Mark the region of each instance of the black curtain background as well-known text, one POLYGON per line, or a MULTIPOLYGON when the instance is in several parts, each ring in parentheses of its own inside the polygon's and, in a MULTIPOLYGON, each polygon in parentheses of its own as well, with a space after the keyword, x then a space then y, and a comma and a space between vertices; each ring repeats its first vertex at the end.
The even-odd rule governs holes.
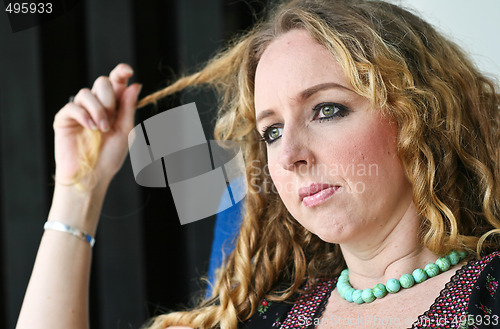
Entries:
MULTIPOLYGON (((142 97, 164 86, 176 76, 203 63, 232 36, 245 30, 266 5, 266 1, 209 0, 88 0, 72 2, 73 7, 59 17, 29 29, 13 32, 4 9, 0 15, 0 206, 0 327, 14 329, 52 198, 54 165, 52 120, 56 112, 82 87, 89 87, 98 76, 107 75, 116 64, 123 62, 131 64, 135 70, 134 81, 143 83, 142 97)), ((196 296, 204 293, 205 284, 198 279, 206 274, 213 233, 214 217, 182 226, 179 222, 169 189, 144 188, 135 184, 128 158, 124 166, 112 183, 105 202, 94 250, 91 287, 91 328, 137 328, 153 315, 190 304, 196 296)), ((211 138, 216 102, 210 91, 194 91, 168 98, 155 109, 139 110, 137 121, 173 107, 195 101, 202 119, 207 139, 211 138)))

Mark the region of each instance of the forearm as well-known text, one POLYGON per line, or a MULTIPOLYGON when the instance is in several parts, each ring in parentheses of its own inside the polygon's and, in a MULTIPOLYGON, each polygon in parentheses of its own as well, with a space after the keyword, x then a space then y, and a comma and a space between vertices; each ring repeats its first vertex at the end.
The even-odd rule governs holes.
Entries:
MULTIPOLYGON (((57 231, 47 230, 44 234, 39 248, 35 264, 23 304, 17 326, 18 329, 31 328, 48 328, 52 329, 63 328, 81 329, 88 328, 88 293, 91 258, 91 247, 87 242, 69 234, 57 231)), ((107 187, 107 182, 99 185, 89 193, 82 192, 73 187, 57 185, 48 219, 52 221, 59 221, 94 235, 96 230, 99 216, 107 187)))

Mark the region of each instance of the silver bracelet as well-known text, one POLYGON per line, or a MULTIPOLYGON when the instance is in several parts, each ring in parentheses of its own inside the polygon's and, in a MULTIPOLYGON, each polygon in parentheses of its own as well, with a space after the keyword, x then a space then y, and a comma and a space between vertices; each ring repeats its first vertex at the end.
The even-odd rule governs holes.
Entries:
POLYGON ((95 243, 95 239, 89 234, 81 230, 58 221, 47 221, 44 225, 44 230, 53 230, 68 233, 76 237, 89 243, 91 247, 93 247, 95 243))

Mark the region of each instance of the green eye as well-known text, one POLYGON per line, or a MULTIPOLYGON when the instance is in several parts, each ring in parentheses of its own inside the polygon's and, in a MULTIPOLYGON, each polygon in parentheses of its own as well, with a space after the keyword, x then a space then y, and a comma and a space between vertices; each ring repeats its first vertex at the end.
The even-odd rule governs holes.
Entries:
POLYGON ((330 105, 324 105, 323 107, 322 105, 320 112, 319 117, 330 117, 334 115, 338 110, 339 109, 334 106, 330 105))
POLYGON ((264 130, 263 135, 262 133, 263 138, 262 138, 266 143, 270 144, 272 143, 281 137, 283 131, 283 127, 275 126, 270 126, 264 130))
POLYGON ((338 103, 322 103, 317 105, 312 109, 315 113, 315 119, 320 120, 327 120, 334 119, 338 117, 343 117, 349 114, 349 109, 343 105, 338 103))
POLYGON ((269 131, 269 135, 268 133, 269 138, 274 139, 278 138, 280 134, 279 128, 275 127, 273 128, 269 131))

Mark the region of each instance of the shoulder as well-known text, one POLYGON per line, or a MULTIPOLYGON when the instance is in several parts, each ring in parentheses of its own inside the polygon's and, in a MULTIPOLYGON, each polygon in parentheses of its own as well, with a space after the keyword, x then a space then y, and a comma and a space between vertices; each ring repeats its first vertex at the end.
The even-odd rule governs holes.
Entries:
POLYGON ((480 315, 481 316, 499 314, 500 310, 500 252, 494 252, 474 262, 476 268, 480 267, 480 272, 476 280, 473 285, 469 303, 468 314, 480 315))
POLYGON ((488 263, 492 261, 496 261, 500 260, 500 251, 495 251, 481 258, 482 261, 488 263))
POLYGON ((477 271, 479 275, 479 277, 483 276, 483 272, 495 272, 500 274, 500 251, 495 251, 481 258, 471 262, 468 264, 468 268, 477 271))
POLYGON ((459 328, 477 328, 478 322, 469 321, 469 318, 475 320, 479 319, 492 324, 500 324, 500 317, 496 314, 500 314, 500 290, 499 286, 500 272, 500 252, 494 252, 479 259, 471 259, 455 273, 442 291, 440 295, 428 311, 419 317, 419 324, 413 328, 428 328, 427 323, 432 323, 437 325, 444 321, 448 323, 457 321, 461 322, 465 318, 468 322, 461 324, 459 328))
POLYGON ((475 267, 481 270, 477 279, 476 285, 486 282, 489 283, 494 281, 498 282, 500 279, 500 252, 494 252, 487 255, 474 263, 475 267))
POLYGON ((500 252, 496 251, 479 258, 470 259, 458 272, 468 279, 467 281, 475 280, 482 276, 483 272, 493 270, 500 271, 499 263, 500 265, 500 252))
POLYGON ((463 305, 470 304, 471 300, 476 299, 483 299, 486 295, 486 289, 488 295, 500 293, 500 289, 496 289, 497 283, 500 278, 500 252, 493 252, 479 259, 471 259, 457 271, 443 289, 442 294, 448 299, 457 299, 463 305))
POLYGON ((251 329, 279 327, 281 323, 288 313, 292 307, 293 303, 289 301, 283 301, 281 302, 268 300, 267 298, 263 298, 259 303, 255 313, 247 320, 243 322, 240 322, 238 328, 251 329))
POLYGON ((306 279, 302 287, 301 292, 297 292, 288 300, 280 302, 271 301, 266 299, 261 300, 257 309, 253 316, 248 320, 240 324, 239 328, 251 329, 258 328, 269 328, 273 327, 290 328, 304 327, 307 322, 306 320, 319 316, 323 311, 329 296, 335 286, 336 278, 334 279, 323 279, 312 282, 306 279))

